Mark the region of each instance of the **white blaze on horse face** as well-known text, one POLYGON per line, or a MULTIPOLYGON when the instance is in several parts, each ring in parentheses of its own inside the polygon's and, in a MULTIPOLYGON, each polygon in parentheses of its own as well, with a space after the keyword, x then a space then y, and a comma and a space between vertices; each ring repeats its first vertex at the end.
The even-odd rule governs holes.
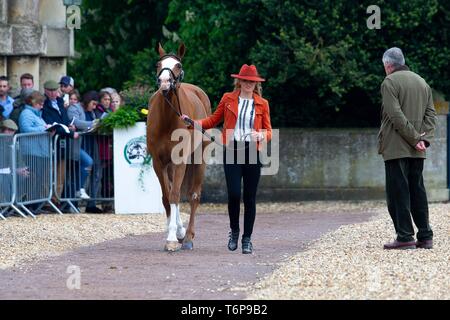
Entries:
MULTIPOLYGON (((160 83, 160 88, 163 90, 169 90, 170 88, 170 83, 171 75, 169 71, 167 70, 163 70, 160 75, 159 77, 160 83)), ((165 59, 161 62, 161 69, 168 68, 172 71, 176 64, 180 63, 177 59, 170 57, 165 59)))

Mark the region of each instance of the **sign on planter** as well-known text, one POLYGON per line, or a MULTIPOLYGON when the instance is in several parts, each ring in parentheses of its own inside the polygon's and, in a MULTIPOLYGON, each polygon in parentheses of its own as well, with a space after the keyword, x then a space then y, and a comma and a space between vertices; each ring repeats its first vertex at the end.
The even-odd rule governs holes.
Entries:
POLYGON ((135 126, 125 129, 114 129, 114 187, 115 213, 121 214, 164 213, 161 188, 157 177, 153 169, 151 158, 147 157, 146 136, 146 124, 143 122, 137 122, 135 126))

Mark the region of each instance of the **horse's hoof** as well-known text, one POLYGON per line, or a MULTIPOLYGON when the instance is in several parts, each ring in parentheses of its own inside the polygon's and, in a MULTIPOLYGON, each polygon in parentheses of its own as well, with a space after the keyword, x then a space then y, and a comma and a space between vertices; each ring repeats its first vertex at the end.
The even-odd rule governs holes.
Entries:
POLYGON ((182 250, 193 250, 193 242, 191 241, 187 242, 183 242, 182 246, 182 250))
POLYGON ((181 238, 177 238, 178 242, 178 243, 182 244, 184 239, 184 238, 179 239, 181 238))
POLYGON ((181 244, 176 241, 167 241, 164 248, 165 251, 172 252, 179 251, 181 248, 181 244))

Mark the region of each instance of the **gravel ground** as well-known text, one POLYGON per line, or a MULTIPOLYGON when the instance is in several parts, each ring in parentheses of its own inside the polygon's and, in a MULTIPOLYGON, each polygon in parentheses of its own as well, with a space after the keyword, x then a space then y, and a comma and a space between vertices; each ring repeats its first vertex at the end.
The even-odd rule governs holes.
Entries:
POLYGON ((398 250, 387 251, 382 249, 383 244, 393 239, 394 233, 392 223, 384 204, 367 202, 368 208, 375 209, 378 213, 370 222, 344 226, 312 243, 308 250, 286 259, 274 273, 252 286, 245 285, 235 288, 236 291, 246 291, 249 299, 443 299, 450 300, 450 204, 430 204, 430 219, 434 234, 434 249, 398 250))
POLYGON ((165 215, 158 214, 146 215, 79 214, 61 215, 51 214, 47 215, 40 215, 35 219, 26 219, 12 216, 5 221, 0 221, 0 242, 2 246, 0 253, 0 269, 31 263, 43 257, 58 255, 81 246, 86 246, 117 238, 121 238, 130 235, 138 235, 147 233, 164 231, 166 222, 165 215))
MULTIPOLYGON (((308 202, 286 203, 259 203, 257 211, 262 213, 293 212, 298 214, 316 212, 342 212, 359 214, 364 211, 376 214, 370 222, 343 226, 308 245, 308 249, 285 259, 272 274, 257 283, 241 283, 231 290, 245 292, 248 299, 450 299, 450 204, 430 204, 430 220, 435 233, 435 247, 431 250, 384 251, 382 245, 393 238, 393 228, 384 202, 363 201, 365 202, 308 202)), ((0 222, 0 241, 2 245, 0 252, 0 269, 28 266, 46 257, 59 255, 74 249, 132 235, 138 235, 156 232, 164 232, 166 223, 165 215, 92 215, 82 214, 62 216, 51 214, 38 216, 37 220, 12 217, 0 222)), ((202 204, 198 213, 224 213, 227 209, 226 204, 202 204)), ((184 203, 181 208, 184 213, 189 209, 184 203)), ((183 214, 183 222, 187 221, 187 215, 183 214)))
MULTIPOLYGON (((53 214, 38 215, 36 219, 26 219, 19 217, 11 217, 4 221, 0 221, 0 242, 2 246, 0 253, 0 269, 32 263, 45 257, 59 255, 79 247, 96 244, 108 240, 124 237, 128 235, 138 235, 153 232, 166 232, 166 220, 165 215, 158 214, 146 215, 82 214, 67 214, 62 216, 53 214)), ((367 210, 373 210, 381 206, 382 202, 293 202, 291 203, 259 203, 257 209, 260 213, 294 212, 300 213, 313 212, 349 212, 363 208, 367 210)), ((221 204, 203 203, 199 208, 198 213, 227 213, 227 204, 221 204)), ((189 204, 181 203, 181 212, 189 212, 189 204)), ((188 219, 188 215, 183 213, 183 219, 185 226, 188 219)))

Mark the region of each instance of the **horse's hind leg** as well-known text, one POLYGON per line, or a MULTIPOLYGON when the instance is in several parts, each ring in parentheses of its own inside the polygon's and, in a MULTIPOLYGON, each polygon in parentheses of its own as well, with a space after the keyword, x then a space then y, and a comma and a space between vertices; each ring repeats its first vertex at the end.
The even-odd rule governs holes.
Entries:
POLYGON ((178 242, 182 243, 183 239, 184 240, 186 232, 186 230, 183 225, 183 223, 181 217, 180 209, 180 205, 178 203, 177 208, 177 213, 176 211, 177 216, 177 220, 176 218, 177 223, 177 227, 176 236, 178 240, 178 242))

